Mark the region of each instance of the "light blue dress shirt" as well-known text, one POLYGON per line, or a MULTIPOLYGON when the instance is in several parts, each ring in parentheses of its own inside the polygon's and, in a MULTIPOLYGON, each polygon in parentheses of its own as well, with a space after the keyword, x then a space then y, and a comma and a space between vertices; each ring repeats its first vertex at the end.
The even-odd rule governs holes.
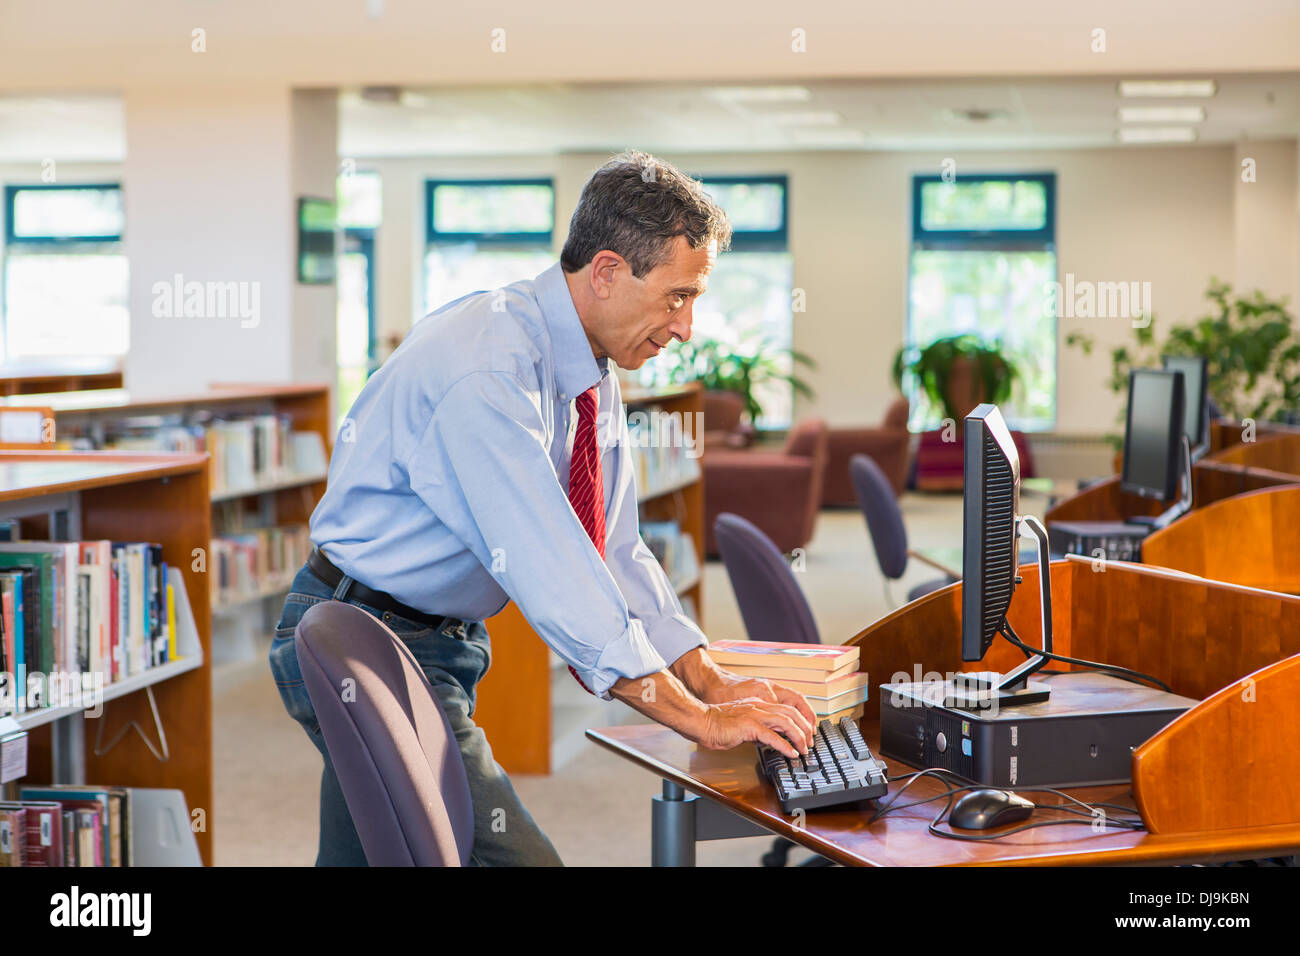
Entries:
POLYGON ((639 678, 663 669, 690 649, 707 643, 700 629, 685 615, 667 576, 639 536, 636 490, 626 420, 617 377, 594 357, 558 262, 534 279, 460 298, 420 320, 385 364, 370 377, 340 428, 331 460, 326 491, 310 519, 311 538, 345 574, 424 612, 481 621, 513 600, 538 634, 602 698, 619 678, 639 678), (598 427, 606 506, 606 558, 602 560, 568 501, 568 471, 576 422, 574 397, 598 385, 598 427))

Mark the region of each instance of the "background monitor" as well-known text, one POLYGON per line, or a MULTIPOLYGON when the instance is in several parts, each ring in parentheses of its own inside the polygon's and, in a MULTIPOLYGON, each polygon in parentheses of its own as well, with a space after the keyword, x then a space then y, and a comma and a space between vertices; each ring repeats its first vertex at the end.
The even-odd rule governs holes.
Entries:
POLYGON ((1121 491, 1169 502, 1175 500, 1178 492, 1178 479, 1183 469, 1181 463, 1185 405, 1183 376, 1180 372, 1154 369, 1135 369, 1130 373, 1121 483, 1121 491))
POLYGON ((1208 416, 1207 359, 1200 356, 1180 356, 1166 355, 1161 358, 1165 370, 1183 372, 1185 404, 1184 430, 1193 451, 1208 442, 1208 416))
POLYGON ((964 436, 962 632, 962 660, 980 661, 990 646, 1009 607, 1018 568, 1018 518, 1020 465, 1013 439, 997 406, 986 403, 975 408, 965 419, 964 436))

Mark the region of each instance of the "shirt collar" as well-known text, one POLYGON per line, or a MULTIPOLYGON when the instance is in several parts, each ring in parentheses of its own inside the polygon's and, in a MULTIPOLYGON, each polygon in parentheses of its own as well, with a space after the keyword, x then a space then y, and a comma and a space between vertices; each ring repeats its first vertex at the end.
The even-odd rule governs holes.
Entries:
POLYGON ((550 335, 555 369, 555 381, 561 400, 570 402, 579 394, 600 383, 608 371, 608 360, 595 358, 565 280, 561 265, 557 262, 535 278, 534 282, 538 301, 550 335))

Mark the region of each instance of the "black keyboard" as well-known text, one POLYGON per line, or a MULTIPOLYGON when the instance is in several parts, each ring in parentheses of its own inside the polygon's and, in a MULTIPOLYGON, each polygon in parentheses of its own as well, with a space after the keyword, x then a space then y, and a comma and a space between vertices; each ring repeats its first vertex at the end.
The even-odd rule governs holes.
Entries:
POLYGON ((765 745, 757 744, 760 772, 775 786, 782 809, 788 813, 877 798, 886 795, 888 788, 885 764, 871 753, 855 721, 845 717, 837 723, 826 721, 818 725, 815 745, 802 757, 791 759, 765 745))

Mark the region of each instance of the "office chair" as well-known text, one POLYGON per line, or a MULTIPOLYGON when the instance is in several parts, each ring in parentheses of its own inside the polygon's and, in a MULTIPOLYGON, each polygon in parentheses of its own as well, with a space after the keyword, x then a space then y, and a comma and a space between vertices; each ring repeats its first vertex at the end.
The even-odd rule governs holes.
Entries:
MULTIPOLYGON (((817 644, 821 641, 810 607, 787 561, 768 536, 747 520, 735 514, 723 513, 714 522, 715 537, 750 640, 817 644)), ((769 852, 761 858, 764 866, 785 867, 789 852, 796 844, 778 836, 769 852)), ((803 866, 829 866, 833 861, 815 855, 803 866)))
MULTIPOLYGON (((858 454, 850 459, 849 467, 850 477, 860 508, 863 512, 880 568, 884 576, 884 591, 888 605, 892 608, 897 603, 890 590, 890 581, 900 580, 906 570, 910 556, 927 563, 932 563, 908 549, 906 532, 901 511, 891 483, 877 464, 869 456, 858 454)), ((908 603, 958 579, 945 572, 945 577, 917 585, 908 592, 907 599, 908 603)))
POLYGON ((456 740, 431 687, 411 653, 385 625, 360 608, 343 602, 329 601, 314 605, 304 614, 296 630, 295 645, 304 680, 368 863, 373 866, 462 866, 468 862, 473 840, 474 819, 466 775, 456 740))

